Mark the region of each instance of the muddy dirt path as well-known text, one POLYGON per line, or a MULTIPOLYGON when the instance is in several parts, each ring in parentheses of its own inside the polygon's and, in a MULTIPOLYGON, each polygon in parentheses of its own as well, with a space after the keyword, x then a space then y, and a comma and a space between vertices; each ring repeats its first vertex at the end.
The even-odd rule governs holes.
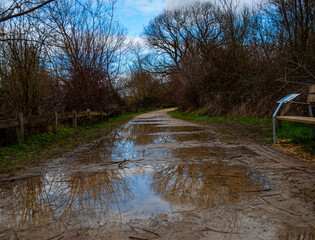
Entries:
POLYGON ((28 169, 14 176, 6 175, 0 176, 0 239, 174 239, 314 239, 315 231, 315 185, 315 162, 303 160, 265 145, 247 143, 230 145, 222 143, 214 132, 205 127, 192 123, 172 118, 166 114, 168 110, 162 110, 141 115, 107 136, 62 157, 28 169))

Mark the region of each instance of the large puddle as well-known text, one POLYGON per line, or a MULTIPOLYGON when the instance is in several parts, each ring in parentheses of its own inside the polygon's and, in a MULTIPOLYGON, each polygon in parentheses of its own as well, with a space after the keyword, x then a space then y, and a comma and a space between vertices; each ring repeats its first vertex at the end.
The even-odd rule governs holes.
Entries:
POLYGON ((171 214, 183 210, 218 207, 223 204, 238 202, 245 198, 249 198, 261 191, 268 190, 269 186, 263 174, 252 171, 240 165, 230 165, 226 160, 244 153, 230 149, 213 145, 214 133, 193 125, 183 126, 172 125, 169 119, 159 118, 137 118, 92 146, 80 149, 71 156, 60 159, 51 165, 39 175, 23 180, 2 184, 0 191, 0 228, 10 228, 25 229, 45 225, 54 228, 68 228, 95 227, 111 222, 125 223, 132 219, 147 219, 160 214, 171 214))

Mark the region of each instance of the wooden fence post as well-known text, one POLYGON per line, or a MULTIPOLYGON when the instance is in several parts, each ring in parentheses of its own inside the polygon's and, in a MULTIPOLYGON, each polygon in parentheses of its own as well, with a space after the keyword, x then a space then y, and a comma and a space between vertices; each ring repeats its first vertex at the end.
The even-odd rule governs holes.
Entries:
POLYGON ((19 143, 23 143, 24 141, 24 128, 23 113, 18 113, 18 117, 17 117, 19 124, 20 125, 16 127, 17 141, 19 143))
POLYGON ((91 123, 91 113, 90 109, 87 109, 88 116, 89 120, 89 126, 91 123))
POLYGON ((103 122, 104 121, 102 109, 100 108, 101 122, 103 122))
POLYGON ((72 124, 73 128, 77 128, 77 114, 76 110, 72 110, 72 124))
POLYGON ((87 113, 88 111, 89 125, 91 125, 92 121, 91 109, 86 109, 87 113))
POLYGON ((54 118, 52 126, 53 132, 54 133, 56 134, 58 131, 58 114, 56 110, 54 113, 54 118))
POLYGON ((87 109, 89 119, 91 119, 91 113, 90 109, 87 109))

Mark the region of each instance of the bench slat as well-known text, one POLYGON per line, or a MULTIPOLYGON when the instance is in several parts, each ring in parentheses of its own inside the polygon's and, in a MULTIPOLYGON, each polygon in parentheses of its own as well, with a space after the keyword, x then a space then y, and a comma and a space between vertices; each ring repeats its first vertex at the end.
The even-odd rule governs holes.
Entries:
POLYGON ((315 102, 315 94, 309 94, 307 98, 307 102, 311 103, 315 102))
POLYGON ((309 88, 309 93, 311 94, 315 94, 315 85, 311 85, 309 88))
POLYGON ((278 120, 282 120, 296 122, 311 124, 315 124, 315 117, 309 117, 293 116, 277 116, 276 119, 278 120))

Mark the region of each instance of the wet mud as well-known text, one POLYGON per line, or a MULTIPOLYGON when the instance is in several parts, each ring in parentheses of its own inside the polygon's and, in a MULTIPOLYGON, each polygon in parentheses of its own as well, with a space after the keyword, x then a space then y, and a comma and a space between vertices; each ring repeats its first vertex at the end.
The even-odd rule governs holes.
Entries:
POLYGON ((206 127, 173 118, 167 115, 167 109, 141 115, 105 137, 85 146, 80 147, 71 153, 14 175, 0 175, 0 239, 176 239, 315 239, 315 211, 314 162, 301 159, 268 146, 251 143, 227 144, 220 142, 218 135, 206 127))

